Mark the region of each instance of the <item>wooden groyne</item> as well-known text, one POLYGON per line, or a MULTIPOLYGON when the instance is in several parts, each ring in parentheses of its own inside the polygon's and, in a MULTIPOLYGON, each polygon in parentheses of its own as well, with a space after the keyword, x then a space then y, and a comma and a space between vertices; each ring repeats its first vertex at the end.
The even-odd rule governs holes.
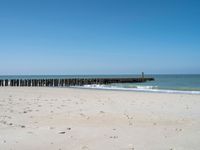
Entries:
POLYGON ((30 86, 36 87, 34 86, 47 87, 57 87, 78 86, 96 84, 102 84, 121 83, 134 83, 150 81, 154 80, 154 78, 146 78, 142 77, 140 78, 80 78, 62 79, 0 79, 0 86, 25 86, 32 87, 30 86))

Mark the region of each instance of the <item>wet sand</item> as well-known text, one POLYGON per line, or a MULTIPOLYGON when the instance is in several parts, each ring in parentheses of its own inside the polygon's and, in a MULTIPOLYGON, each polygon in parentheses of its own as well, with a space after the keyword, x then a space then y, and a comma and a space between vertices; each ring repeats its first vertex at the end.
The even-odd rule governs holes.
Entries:
POLYGON ((0 150, 42 150, 46 149, 51 150, 199 150, 200 144, 200 95, 175 94, 153 93, 118 91, 94 90, 84 89, 34 87, 2 87, 0 90, 0 150))

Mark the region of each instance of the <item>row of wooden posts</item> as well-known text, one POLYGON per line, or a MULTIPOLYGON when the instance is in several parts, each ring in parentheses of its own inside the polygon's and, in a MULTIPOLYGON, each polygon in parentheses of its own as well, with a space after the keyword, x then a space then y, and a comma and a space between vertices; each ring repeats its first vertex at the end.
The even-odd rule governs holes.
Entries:
POLYGON ((0 79, 0 86, 45 86, 49 87, 66 86, 78 86, 94 84, 102 84, 119 83, 132 83, 150 81, 155 79, 151 78, 90 78, 92 79, 86 78, 75 78, 73 79, 0 79))

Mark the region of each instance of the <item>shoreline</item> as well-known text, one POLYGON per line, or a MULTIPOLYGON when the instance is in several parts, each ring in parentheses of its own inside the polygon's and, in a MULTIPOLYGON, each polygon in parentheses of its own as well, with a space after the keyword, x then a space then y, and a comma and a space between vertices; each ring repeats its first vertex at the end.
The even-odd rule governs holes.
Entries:
POLYGON ((183 95, 181 94, 186 95, 200 95, 200 91, 189 91, 173 90, 157 89, 145 89, 129 88, 109 88, 111 87, 105 88, 92 87, 76 86, 72 86, 68 87, 0 87, 1 88, 20 88, 18 89, 23 88, 45 88, 49 89, 47 88, 58 89, 73 89, 88 90, 92 90, 96 91, 94 90, 101 91, 112 91, 127 92, 144 93, 161 94, 174 94, 183 95))
POLYGON ((184 94, 188 95, 186 94, 191 95, 200 95, 200 91, 196 91, 180 90, 176 90, 160 89, 146 89, 130 88, 121 88, 113 87, 115 88, 109 87, 108 88, 106 87, 101 88, 95 87, 86 87, 77 86, 73 87, 68 87, 71 88, 84 89, 99 90, 104 90, 117 91, 121 91, 136 92, 153 93, 174 94, 184 94))
POLYGON ((175 90, 159 89, 145 89, 129 88, 114 88, 116 87, 112 88, 108 87, 109 88, 105 87, 101 88, 96 87, 92 87, 76 86, 72 86, 68 87, 0 87, 1 88, 45 88, 49 89, 47 88, 58 89, 73 89, 88 90, 107 91, 111 91, 128 92, 144 93, 163 94, 178 94, 183 95, 181 94, 186 95, 200 95, 200 91, 195 91, 179 90, 175 90))

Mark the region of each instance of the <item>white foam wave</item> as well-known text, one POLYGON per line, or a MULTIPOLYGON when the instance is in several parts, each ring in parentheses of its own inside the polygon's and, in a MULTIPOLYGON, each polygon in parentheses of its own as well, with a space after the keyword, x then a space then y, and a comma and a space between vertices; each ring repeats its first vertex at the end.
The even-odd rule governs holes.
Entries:
POLYGON ((157 86, 136 86, 137 89, 153 89, 157 88, 157 86))
POLYGON ((158 87, 156 86, 137 86, 134 88, 127 88, 121 87, 111 86, 101 85, 95 84, 91 84, 93 85, 76 86, 74 87, 79 88, 83 88, 98 89, 114 90, 132 91, 136 91, 147 92, 165 93, 170 93, 185 94, 200 94, 200 91, 186 91, 176 90, 172 90, 158 89, 158 87))

